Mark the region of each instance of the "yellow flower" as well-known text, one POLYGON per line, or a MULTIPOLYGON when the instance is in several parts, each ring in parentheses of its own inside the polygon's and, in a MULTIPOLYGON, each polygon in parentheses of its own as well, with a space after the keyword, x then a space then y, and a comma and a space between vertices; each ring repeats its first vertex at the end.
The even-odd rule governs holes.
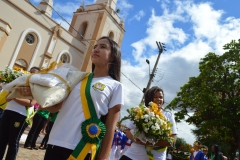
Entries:
POLYGON ((16 65, 13 69, 13 70, 18 71, 20 71, 25 74, 30 74, 30 72, 26 71, 19 67, 16 67, 16 65))

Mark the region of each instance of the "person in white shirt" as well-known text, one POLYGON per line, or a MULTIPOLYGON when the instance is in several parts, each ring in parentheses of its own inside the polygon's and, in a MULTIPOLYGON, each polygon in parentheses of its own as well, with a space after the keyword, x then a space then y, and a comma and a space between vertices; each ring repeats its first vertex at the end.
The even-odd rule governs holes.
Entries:
POLYGON ((204 154, 201 149, 201 143, 199 141, 195 141, 193 145, 194 151, 190 156, 190 160, 204 160, 204 154))
MULTIPOLYGON (((129 139, 133 141, 133 142, 130 147, 124 154, 120 159, 121 160, 147 160, 149 159, 147 155, 146 148, 145 146, 148 145, 143 143, 138 139, 134 139, 133 136, 130 131, 131 129, 135 129, 137 127, 132 123, 134 122, 130 122, 127 126, 126 134, 129 139)), ((164 103, 164 93, 162 89, 157 86, 155 86, 151 88, 145 93, 145 106, 148 106, 149 102, 151 102, 157 103, 160 109, 164 103)), ((154 145, 157 146, 162 147, 162 149, 157 151, 153 149, 152 151, 153 157, 156 160, 165 160, 166 158, 167 146, 171 146, 170 142, 169 142, 165 140, 160 140, 154 145)), ((163 115, 173 124, 172 129, 172 136, 174 139, 174 144, 176 140, 177 131, 174 116, 171 112, 163 110, 162 111, 163 115)))
MULTIPOLYGON (((93 104, 98 118, 105 117, 105 121, 106 133, 102 140, 99 154, 96 154, 97 159, 106 160, 109 154, 110 148, 111 150, 112 139, 114 132, 118 119, 121 107, 123 104, 123 87, 120 82, 121 54, 120 49, 116 42, 108 37, 102 37, 97 42, 93 49, 91 57, 93 65, 93 76, 89 89, 91 98, 88 97, 87 100, 92 99, 93 104)), ((80 93, 84 79, 73 88, 73 89, 64 101, 54 106, 45 108, 51 112, 55 112, 60 111, 49 136, 48 147, 44 159, 47 160, 62 160, 71 159, 78 144, 80 142, 85 138, 80 130, 85 129, 82 125, 87 121, 85 118, 85 112, 83 109, 91 105, 84 105, 82 92, 80 93)), ((20 87, 19 92, 23 95, 27 96, 30 94, 25 94, 24 90, 31 90, 27 87, 20 87)), ((81 157, 81 159, 89 159, 91 156, 92 150, 88 149, 86 157, 81 157)))
MULTIPOLYGON (((15 160, 18 151, 20 138, 24 129, 25 129, 25 121, 27 117, 27 113, 33 111, 33 106, 37 103, 36 100, 32 99, 27 99, 15 98, 13 99, 5 99, 9 102, 8 103, 2 117, 0 128, 0 159, 3 159, 5 153, 6 147, 8 144, 8 149, 6 155, 6 160, 15 160)), ((33 66, 30 70, 30 73, 34 73, 38 71, 33 66)))
POLYGON ((201 149, 204 154, 204 160, 208 160, 209 159, 207 153, 208 155, 208 147, 204 145, 201 145, 201 149))

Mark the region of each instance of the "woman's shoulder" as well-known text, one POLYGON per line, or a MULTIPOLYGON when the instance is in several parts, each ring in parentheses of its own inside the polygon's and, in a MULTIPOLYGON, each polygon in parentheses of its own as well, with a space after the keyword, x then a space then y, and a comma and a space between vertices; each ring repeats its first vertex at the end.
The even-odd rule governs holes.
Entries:
POLYGON ((162 112, 165 116, 169 118, 173 116, 173 115, 172 111, 164 109, 162 112))
POLYGON ((105 76, 107 77, 95 78, 94 79, 93 83, 101 83, 107 85, 109 85, 113 87, 122 86, 122 83, 116 80, 109 76, 105 76))

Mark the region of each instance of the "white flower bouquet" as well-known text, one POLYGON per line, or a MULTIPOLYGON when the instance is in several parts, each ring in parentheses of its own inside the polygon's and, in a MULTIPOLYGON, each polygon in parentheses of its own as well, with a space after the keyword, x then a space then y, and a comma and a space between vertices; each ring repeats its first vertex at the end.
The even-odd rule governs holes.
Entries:
POLYGON ((52 106, 59 103, 65 99, 76 84, 82 80, 88 73, 79 71, 79 70, 72 66, 68 64, 63 64, 60 68, 54 69, 56 65, 56 63, 52 63, 48 69, 41 70, 39 73, 32 74, 28 75, 24 75, 19 77, 10 83, 4 86, 2 91, 0 95, 0 99, 5 97, 8 95, 8 98, 23 98, 30 99, 34 98, 43 108, 52 106), (20 86, 30 86, 30 87, 33 97, 24 97, 15 89, 20 86), (11 94, 7 94, 11 91, 11 94))
POLYGON ((13 68, 15 69, 11 69, 7 66, 6 65, 5 70, 1 71, 0 72, 0 83, 6 84, 11 82, 17 78, 25 74, 29 74, 29 72, 23 70, 23 69, 16 67, 13 68))
POLYGON ((138 106, 133 108, 127 109, 127 111, 129 115, 124 117, 120 122, 120 125, 123 120, 129 119, 136 125, 136 129, 132 130, 131 131, 132 135, 140 140, 144 143, 150 142, 153 145, 159 141, 160 140, 166 140, 170 142, 171 143, 173 142, 173 138, 171 137, 172 133, 172 128, 171 130, 172 125, 169 120, 165 117, 159 108, 157 104, 150 102, 148 107, 147 107, 142 104, 138 106))

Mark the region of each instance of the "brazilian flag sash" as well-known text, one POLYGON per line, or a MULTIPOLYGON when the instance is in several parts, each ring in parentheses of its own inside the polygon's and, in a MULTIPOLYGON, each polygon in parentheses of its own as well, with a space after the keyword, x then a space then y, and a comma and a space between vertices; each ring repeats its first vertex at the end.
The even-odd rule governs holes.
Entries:
POLYGON ((28 125, 32 125, 32 119, 34 116, 36 112, 32 111, 33 112, 29 111, 32 110, 30 108, 32 107, 29 107, 25 106, 26 110, 26 116, 27 114, 25 121, 28 125))
POLYGON ((82 138, 68 159, 69 160, 83 160, 89 152, 91 149, 92 157, 91 155, 91 160, 92 160, 96 159, 99 152, 101 142, 106 132, 106 130, 105 126, 102 122, 97 116, 97 114, 91 96, 90 92, 92 77, 93 77, 93 73, 91 73, 85 77, 84 78, 81 83, 80 92, 80 97, 82 102, 82 106, 84 114, 85 120, 82 124, 81 127, 82 138))
POLYGON ((8 93, 3 90, 1 91, 0 92, 1 92, 0 95, 0 109, 5 110, 5 109, 7 105, 6 96, 7 98, 8 93), (6 94, 5 95, 5 93, 6 93, 6 94))
POLYGON ((5 102, 1 104, 0 103, 0 107, 4 106, 7 102, 5 102))

